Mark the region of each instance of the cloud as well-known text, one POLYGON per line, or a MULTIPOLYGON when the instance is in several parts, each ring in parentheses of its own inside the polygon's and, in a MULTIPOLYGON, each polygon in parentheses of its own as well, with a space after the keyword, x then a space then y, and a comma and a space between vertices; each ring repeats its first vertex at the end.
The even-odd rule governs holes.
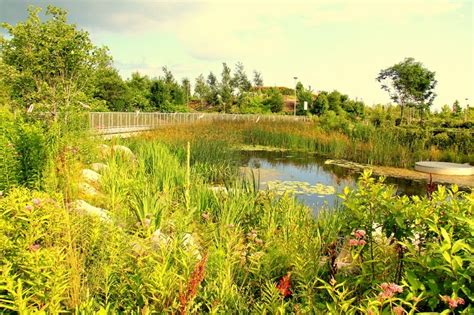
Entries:
POLYGON ((179 20, 200 6, 200 3, 188 2, 154 1, 138 0, 131 1, 119 0, 49 0, 39 0, 35 1, 29 0, 0 0, 0 21, 13 24, 23 20, 27 17, 27 9, 29 5, 39 6, 45 8, 49 4, 66 9, 69 13, 69 20, 82 28, 94 31, 119 32, 145 32, 151 29, 155 29, 162 23, 168 20, 179 20))
POLYGON ((208 60, 234 59, 240 56, 258 53, 260 49, 282 53, 291 37, 297 33, 311 33, 316 34, 316 28, 324 24, 353 23, 361 23, 377 20, 386 23, 402 23, 408 19, 431 17, 458 9, 462 4, 444 0, 413 0, 407 1, 381 0, 373 1, 298 1, 294 2, 284 1, 237 2, 229 1, 210 2, 197 8, 192 15, 187 15, 185 19, 164 21, 163 26, 170 32, 175 33, 189 53, 197 59, 208 60))

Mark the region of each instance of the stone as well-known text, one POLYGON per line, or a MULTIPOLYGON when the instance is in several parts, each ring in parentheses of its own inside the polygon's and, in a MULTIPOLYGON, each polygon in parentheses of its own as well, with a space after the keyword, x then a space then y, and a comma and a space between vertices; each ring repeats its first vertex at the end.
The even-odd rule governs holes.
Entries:
POLYGON ((102 221, 108 222, 112 221, 109 215, 107 210, 97 207, 94 206, 90 204, 83 200, 79 199, 72 203, 72 208, 77 211, 85 214, 99 217, 102 221))
POLYGON ((183 247, 187 250, 191 252, 195 258, 199 260, 203 258, 202 257, 201 254, 199 250, 199 246, 196 243, 194 238, 192 234, 188 233, 185 233, 183 237, 182 244, 183 247))
POLYGON ((83 169, 82 172, 82 176, 84 179, 85 180, 90 183, 98 183, 101 177, 102 176, 98 173, 90 169, 83 169))
POLYGON ((86 195, 91 196, 95 196, 99 195, 99 193, 96 188, 95 188, 89 184, 84 182, 80 182, 78 186, 80 192, 81 192, 86 195))
POLYGON ((158 229, 151 235, 150 240, 151 242, 153 247, 158 248, 164 247, 168 245, 169 244, 171 240, 169 236, 165 234, 159 229, 158 229))
POLYGON ((133 153, 128 147, 121 145, 114 145, 112 148, 113 151, 122 155, 123 157, 132 159, 133 160, 135 159, 135 155, 133 153))
POLYGON ((101 172, 108 169, 108 165, 103 163, 92 163, 91 165, 91 169, 95 171, 96 172, 101 172))

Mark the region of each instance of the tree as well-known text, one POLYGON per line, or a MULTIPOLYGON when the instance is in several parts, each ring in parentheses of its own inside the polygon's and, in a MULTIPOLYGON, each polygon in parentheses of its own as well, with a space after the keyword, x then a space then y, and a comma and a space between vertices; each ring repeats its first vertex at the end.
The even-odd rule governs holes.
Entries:
POLYGON ((219 89, 219 95, 221 96, 221 100, 224 105, 224 113, 226 108, 226 104, 227 105, 227 109, 229 109, 233 102, 233 98, 231 80, 232 82, 231 74, 231 70, 227 65, 226 63, 223 63, 223 68, 221 76, 221 81, 219 89))
POLYGON ((435 73, 424 67, 420 62, 416 62, 413 58, 406 58, 405 60, 388 68, 381 71, 376 79, 382 84, 382 89, 388 92, 393 101, 400 105, 401 111, 401 116, 403 119, 403 110, 405 106, 413 106, 419 109, 421 113, 431 105, 436 95, 434 89, 437 83, 435 79, 435 73))
POLYGON ((453 115, 458 117, 461 116, 462 112, 462 109, 458 100, 454 100, 456 101, 453 104, 452 109, 453 115))
POLYGON ((337 90, 333 90, 327 97, 327 98, 329 105, 329 110, 333 110, 334 112, 339 113, 341 109, 342 101, 342 95, 337 90))
POLYGON ((207 85, 203 75, 201 73, 196 79, 194 89, 194 95, 200 99, 201 103, 202 104, 207 97, 210 91, 208 85, 207 85))
POLYGON ((313 104, 312 113, 317 115, 321 115, 325 113, 329 110, 329 103, 328 98, 326 93, 320 93, 317 97, 313 104))
POLYGON ((240 62, 236 63, 236 68, 233 80, 234 86, 239 90, 239 94, 250 91, 250 90, 252 86, 245 72, 244 65, 240 62))
POLYGON ((132 109, 138 109, 144 111, 150 111, 151 107, 149 99, 150 99, 150 91, 151 81, 147 75, 142 76, 137 72, 133 72, 130 79, 126 81, 130 96, 129 95, 130 107, 132 109))
POLYGON ((0 48, 4 65, 10 68, 14 73, 3 80, 11 87, 13 98, 24 108, 32 104, 51 113, 56 117, 57 111, 77 107, 91 100, 94 88, 95 74, 97 69, 111 67, 111 59, 106 48, 98 48, 93 45, 86 31, 78 30, 75 25, 67 24, 67 12, 57 7, 47 6, 46 17, 51 17, 43 22, 39 16, 41 9, 30 7, 27 20, 14 26, 6 23, 1 24, 9 32, 9 39, 0 39, 0 48))
POLYGON ((255 88, 256 87, 264 87, 263 78, 260 72, 257 72, 255 69, 254 71, 254 76, 253 80, 255 88))
POLYGON ((181 86, 185 96, 185 103, 188 103, 191 96, 191 84, 189 79, 188 78, 184 78, 183 77, 181 86))
POLYGON ((277 88, 273 87, 268 90, 266 97, 263 101, 263 106, 264 106, 274 113, 282 111, 284 106, 284 101, 283 96, 277 88))
POLYGON ((297 104, 297 113, 300 114, 304 114, 304 102, 308 102, 307 103, 310 107, 313 102, 313 96, 312 92, 310 88, 306 89, 304 87, 302 83, 298 82, 296 86, 297 104))
POLYGON ((218 91, 218 84, 216 76, 211 72, 210 72, 207 79, 207 83, 209 88, 209 92, 206 97, 206 100, 209 105, 217 105, 219 104, 218 91))
POLYGON ((113 111, 128 111, 132 110, 130 99, 127 86, 118 73, 118 71, 112 68, 108 68, 98 71, 95 77, 96 80, 93 97, 97 99, 105 101, 108 108, 113 111))

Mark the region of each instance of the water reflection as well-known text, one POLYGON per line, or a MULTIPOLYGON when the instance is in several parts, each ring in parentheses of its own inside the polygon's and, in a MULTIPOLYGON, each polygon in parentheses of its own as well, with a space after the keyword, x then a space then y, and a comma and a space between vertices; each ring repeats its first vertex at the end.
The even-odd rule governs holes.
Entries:
MULTIPOLYGON (((261 188, 266 189, 270 181, 270 186, 275 182, 288 182, 288 190, 297 190, 301 187, 307 186, 311 188, 297 191, 296 197, 315 209, 319 209, 322 205, 327 204, 331 206, 338 204, 341 200, 336 196, 343 191, 345 186, 354 187, 359 175, 356 171, 336 165, 324 164, 326 159, 316 155, 304 153, 288 152, 245 151, 241 153, 242 165, 250 168, 259 170, 258 174, 260 178, 261 188), (317 185, 319 187, 325 186, 334 187, 336 194, 329 194, 318 193, 317 185)), ((397 186, 397 194, 416 195, 422 195, 426 194, 426 182, 395 178, 387 178, 385 182, 397 186)), ((282 186, 278 184, 280 190, 282 186)))

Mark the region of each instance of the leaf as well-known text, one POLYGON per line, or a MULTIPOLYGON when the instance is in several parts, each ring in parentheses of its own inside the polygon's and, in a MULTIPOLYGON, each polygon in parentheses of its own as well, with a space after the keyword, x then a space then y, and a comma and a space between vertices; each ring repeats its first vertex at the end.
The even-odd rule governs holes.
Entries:
POLYGON ((441 227, 440 230, 442 236, 444 240, 449 243, 451 248, 451 238, 445 229, 441 227))

